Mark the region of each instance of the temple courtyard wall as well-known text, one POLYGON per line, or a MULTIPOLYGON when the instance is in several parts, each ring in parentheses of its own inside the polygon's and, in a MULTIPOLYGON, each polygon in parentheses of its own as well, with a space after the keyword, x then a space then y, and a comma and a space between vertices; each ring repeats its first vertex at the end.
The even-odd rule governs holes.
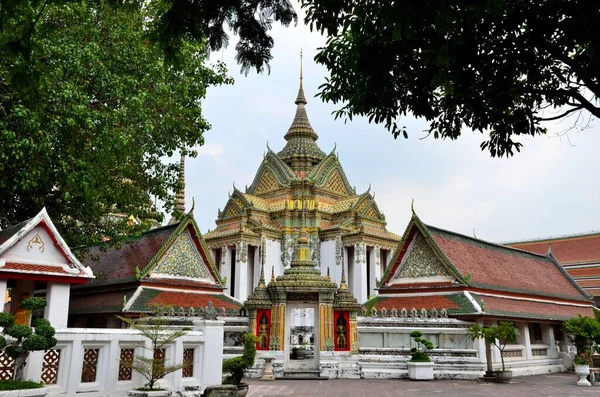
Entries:
MULTIPOLYGON (((430 355, 435 363, 434 376, 438 379, 475 379, 483 375, 486 369, 485 346, 482 340, 472 341, 467 334, 467 330, 474 322, 448 318, 388 317, 376 317, 358 316, 359 354, 351 355, 347 352, 327 351, 320 352, 320 376, 332 379, 395 379, 408 378, 407 363, 410 359, 410 349, 416 345, 409 334, 415 330, 420 330, 425 338, 430 339, 436 348, 431 351, 430 355)), ((506 367, 513 371, 513 376, 524 376, 563 372, 572 364, 568 351, 570 347, 565 339, 554 339, 554 327, 550 324, 542 324, 542 343, 531 343, 529 328, 535 323, 515 322, 521 334, 518 343, 506 347, 504 355, 506 367)), ((240 355, 243 349, 237 340, 247 329, 247 317, 236 317, 225 320, 225 328, 224 358, 240 355)), ((284 351, 258 351, 255 366, 246 373, 251 378, 259 378, 263 376, 266 358, 271 358, 273 371, 276 378, 284 376, 284 351)), ((501 361, 499 352, 496 348, 493 352, 493 369, 501 369, 501 361)), ((496 322, 485 321, 486 326, 496 322)))

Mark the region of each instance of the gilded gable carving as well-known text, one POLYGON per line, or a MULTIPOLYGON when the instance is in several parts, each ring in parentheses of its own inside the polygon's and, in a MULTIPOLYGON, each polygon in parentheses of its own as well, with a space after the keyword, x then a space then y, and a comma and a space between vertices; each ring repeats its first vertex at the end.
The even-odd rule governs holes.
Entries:
POLYGON ((378 219, 379 217, 378 212, 374 204, 373 204, 369 207, 364 211, 363 210, 363 215, 370 218, 378 219))
POLYGON ((324 185, 325 188, 333 191, 337 193, 347 195, 348 193, 343 178, 338 169, 334 169, 327 180, 324 185))
POLYGON ((269 171, 264 172, 259 181, 255 190, 255 194, 260 194, 269 192, 275 190, 279 189, 279 184, 275 176, 269 171))
POLYGON ((223 217, 227 218, 236 216, 241 215, 241 212, 239 208, 232 202, 230 202, 226 207, 224 211, 223 212, 223 217))
POLYGON ((175 240, 175 241, 164 256, 160 259, 157 265, 152 271, 154 273, 163 274, 178 277, 185 277, 205 279, 211 277, 207 266, 203 260, 197 248, 187 230, 175 240))
POLYGON ((394 278, 395 280, 399 279, 442 276, 449 276, 450 274, 421 234, 417 233, 405 260, 400 270, 394 278))

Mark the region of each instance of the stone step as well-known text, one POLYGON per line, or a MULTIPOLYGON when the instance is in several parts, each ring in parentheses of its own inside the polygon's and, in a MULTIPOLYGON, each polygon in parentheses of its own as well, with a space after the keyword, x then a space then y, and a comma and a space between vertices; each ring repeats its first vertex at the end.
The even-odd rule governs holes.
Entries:
POLYGON ((320 376, 320 371, 316 369, 292 369, 288 370, 284 370, 284 377, 279 377, 276 379, 291 380, 328 380, 329 378, 320 376))

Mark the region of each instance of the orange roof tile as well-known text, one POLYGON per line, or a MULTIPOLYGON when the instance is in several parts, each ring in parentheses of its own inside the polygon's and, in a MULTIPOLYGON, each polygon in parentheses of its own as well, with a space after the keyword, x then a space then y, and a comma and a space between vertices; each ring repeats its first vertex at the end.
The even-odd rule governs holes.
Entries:
POLYGON ((507 244, 509 245, 518 248, 541 254, 546 254, 550 245, 553 254, 562 264, 579 263, 600 263, 600 234, 588 235, 568 237, 557 239, 551 239, 529 242, 518 242, 507 244))
POLYGON ((585 307, 533 301, 521 300, 504 297, 494 297, 490 296, 474 295, 483 301, 483 306, 484 312, 488 315, 495 315, 507 317, 528 318, 543 318, 561 320, 570 318, 578 315, 587 316, 594 316, 593 308, 591 303, 585 306, 585 307))

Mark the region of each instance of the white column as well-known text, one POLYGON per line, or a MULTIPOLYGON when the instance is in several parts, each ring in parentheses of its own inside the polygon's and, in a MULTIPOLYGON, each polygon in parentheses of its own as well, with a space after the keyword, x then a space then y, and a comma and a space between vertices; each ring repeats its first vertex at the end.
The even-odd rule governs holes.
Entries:
POLYGON ((248 296, 248 247, 246 242, 237 242, 236 245, 236 253, 235 286, 234 297, 242 301, 246 300, 248 296))
POLYGON ((368 292, 368 296, 377 295, 377 290, 376 292, 377 284, 377 280, 381 278, 380 269, 380 248, 375 246, 371 248, 372 249, 368 252, 369 258, 369 267, 370 267, 369 271, 370 279, 369 281, 370 289, 368 292))
POLYGON ((525 359, 528 360, 532 359, 532 353, 530 337, 529 328, 528 323, 523 323, 523 327, 522 332, 524 344, 525 345, 524 356, 525 359))
MULTIPOLYGON (((495 346, 492 346, 492 350, 493 362, 496 363, 501 363, 502 361, 500 350, 495 346)), ((492 320, 490 324, 490 325, 495 326, 497 325, 497 321, 496 320, 492 320)))
MULTIPOLYGON (((475 339, 473 342, 473 349, 477 349, 480 362, 487 365, 486 351, 485 340, 484 338, 478 338, 480 339, 475 339)), ((483 321, 481 320, 476 321, 479 325, 483 325, 483 321)))
MULTIPOLYGON (((258 285, 259 279, 260 279, 261 263, 260 253, 261 249, 259 247, 255 247, 254 251, 253 266, 253 283, 249 291, 250 294, 258 285)), ((267 274, 266 273, 264 277, 267 278, 267 274)), ((267 272, 265 268, 265 273, 267 272)))
POLYGON ((7 280, 5 279, 0 279, 0 296, 2 300, 2 304, 3 303, 0 308, 0 312, 3 312, 4 310, 4 300, 6 295, 7 285, 7 280))
POLYGON ((231 291, 231 258, 230 248, 226 245, 221 247, 220 268, 220 273, 221 277, 226 279, 225 288, 226 286, 225 294, 229 295, 233 295, 233 291, 231 291))
POLYGON ((105 381, 103 385, 108 396, 116 394, 115 390, 118 380, 119 373, 118 368, 119 368, 120 352, 120 347, 118 339, 111 339, 109 345, 102 350, 99 354, 107 354, 109 360, 104 360, 106 364, 103 366, 107 369, 104 374, 97 374, 98 378, 104 378, 105 381))
POLYGON ((70 292, 70 284, 56 283, 48 283, 46 295, 47 305, 44 314, 44 318, 48 320, 54 328, 67 328, 67 325, 70 292))
POLYGON ((366 301, 368 297, 367 285, 366 280, 367 276, 366 267, 366 247, 365 243, 358 243, 354 245, 354 263, 352 269, 353 275, 353 281, 352 292, 360 304, 366 301))
POLYGON ((211 385, 220 385, 222 380, 222 368, 221 364, 223 359, 223 353, 224 321, 218 320, 199 320, 193 320, 194 326, 194 330, 198 330, 204 332, 204 341, 202 355, 200 359, 202 368, 200 381, 202 388, 211 385))
POLYGON ((542 324, 542 328, 543 338, 544 343, 549 345, 548 351, 547 353, 549 358, 557 358, 558 356, 557 347, 554 333, 554 329, 552 325, 548 324, 542 324))
MULTIPOLYGON (((169 359, 173 358, 174 361, 168 360, 167 365, 172 365, 176 364, 183 363, 183 342, 181 337, 175 340, 174 344, 168 348, 172 350, 169 355, 169 359)), ((182 382, 182 377, 183 373, 181 369, 170 374, 168 380, 171 385, 178 391, 183 389, 182 382)))

